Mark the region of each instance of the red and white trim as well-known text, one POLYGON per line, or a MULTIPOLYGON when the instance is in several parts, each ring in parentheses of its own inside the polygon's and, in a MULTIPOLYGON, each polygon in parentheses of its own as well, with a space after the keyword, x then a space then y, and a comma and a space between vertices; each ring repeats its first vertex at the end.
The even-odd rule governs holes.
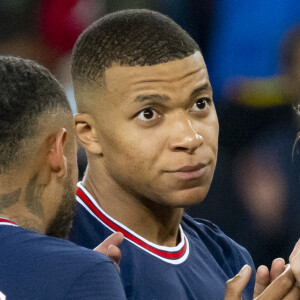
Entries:
POLYGON ((181 239, 180 243, 176 247, 171 247, 161 246, 153 243, 147 240, 130 229, 110 216, 100 207, 96 201, 91 195, 83 186, 80 182, 77 185, 76 200, 94 217, 105 226, 113 232, 119 231, 123 233, 124 237, 129 241, 138 247, 152 255, 166 262, 173 264, 179 264, 185 261, 189 254, 189 244, 188 240, 183 231, 180 225, 179 226, 180 233, 181 239))
POLYGON ((15 222, 8 220, 10 219, 2 218, 0 216, 0 225, 16 226, 18 226, 15 222))

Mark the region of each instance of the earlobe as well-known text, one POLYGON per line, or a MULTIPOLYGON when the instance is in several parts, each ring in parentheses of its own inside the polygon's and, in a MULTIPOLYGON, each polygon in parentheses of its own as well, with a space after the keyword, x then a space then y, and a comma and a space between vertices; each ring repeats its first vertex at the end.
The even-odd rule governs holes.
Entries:
POLYGON ((65 159, 63 148, 67 135, 67 131, 65 128, 61 128, 58 133, 49 136, 47 140, 48 140, 48 144, 49 150, 48 159, 49 165, 50 163, 51 172, 56 173, 57 177, 62 177, 66 174, 67 170, 66 157, 65 159))
POLYGON ((76 132, 77 137, 80 143, 87 151, 97 155, 102 155, 102 148, 97 136, 97 134, 94 122, 92 118, 89 114, 79 113, 74 115, 75 124, 76 132))

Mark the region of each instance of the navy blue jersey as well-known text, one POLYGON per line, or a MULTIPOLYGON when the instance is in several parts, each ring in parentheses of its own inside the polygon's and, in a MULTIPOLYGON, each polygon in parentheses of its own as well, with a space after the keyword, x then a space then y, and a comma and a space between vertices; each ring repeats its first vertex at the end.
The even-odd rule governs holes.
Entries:
POLYGON ((37 233, 27 230, 18 226, 6 219, 0 219, 0 292, 5 295, 7 300, 34 299, 110 299, 125 299, 125 295, 119 274, 111 259, 99 253, 76 245, 71 242, 37 233))
POLYGON ((121 245, 122 257, 120 268, 127 299, 190 299, 206 299, 219 300, 224 299, 226 281, 236 275, 245 264, 249 264, 253 270, 251 279, 243 294, 244 300, 253 298, 254 279, 255 275, 253 261, 247 251, 224 234, 217 226, 206 220, 195 221, 187 215, 183 215, 180 227, 181 242, 175 247, 169 247, 161 246, 151 243, 105 213, 83 186, 79 182, 77 192, 77 211, 70 234, 70 239, 78 244, 92 249, 102 240, 115 231, 124 233, 125 239, 121 245))

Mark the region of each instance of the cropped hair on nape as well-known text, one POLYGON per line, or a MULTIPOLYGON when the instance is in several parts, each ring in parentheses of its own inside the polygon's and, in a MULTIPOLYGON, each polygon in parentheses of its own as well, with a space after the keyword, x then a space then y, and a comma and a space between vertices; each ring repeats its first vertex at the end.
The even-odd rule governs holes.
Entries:
POLYGON ((106 15, 95 22, 84 31, 78 39, 73 49, 72 56, 72 75, 74 86, 84 84, 89 84, 103 81, 105 69, 110 68, 114 62, 122 66, 149 66, 184 58, 191 55, 200 50, 196 42, 181 27, 168 17, 160 13, 144 9, 133 9, 120 11, 106 15))
POLYGON ((39 118, 42 113, 49 112, 51 116, 51 111, 60 110, 68 111, 71 116, 72 112, 69 103, 61 86, 51 73, 47 69, 32 61, 14 57, 4 56, 0 56, 0 146, 0 173, 4 171, 11 163, 12 161, 16 162, 22 153, 25 138, 33 137, 37 132, 39 118))

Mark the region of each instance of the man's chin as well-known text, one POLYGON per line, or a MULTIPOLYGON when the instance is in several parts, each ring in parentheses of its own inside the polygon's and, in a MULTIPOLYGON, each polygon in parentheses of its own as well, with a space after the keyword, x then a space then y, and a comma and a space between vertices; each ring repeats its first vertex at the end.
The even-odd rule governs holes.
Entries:
POLYGON ((169 206, 181 208, 183 208, 187 206, 198 204, 202 202, 205 198, 208 192, 208 188, 202 187, 197 186, 197 187, 190 188, 177 191, 171 193, 166 197, 165 198, 164 202, 169 206))

